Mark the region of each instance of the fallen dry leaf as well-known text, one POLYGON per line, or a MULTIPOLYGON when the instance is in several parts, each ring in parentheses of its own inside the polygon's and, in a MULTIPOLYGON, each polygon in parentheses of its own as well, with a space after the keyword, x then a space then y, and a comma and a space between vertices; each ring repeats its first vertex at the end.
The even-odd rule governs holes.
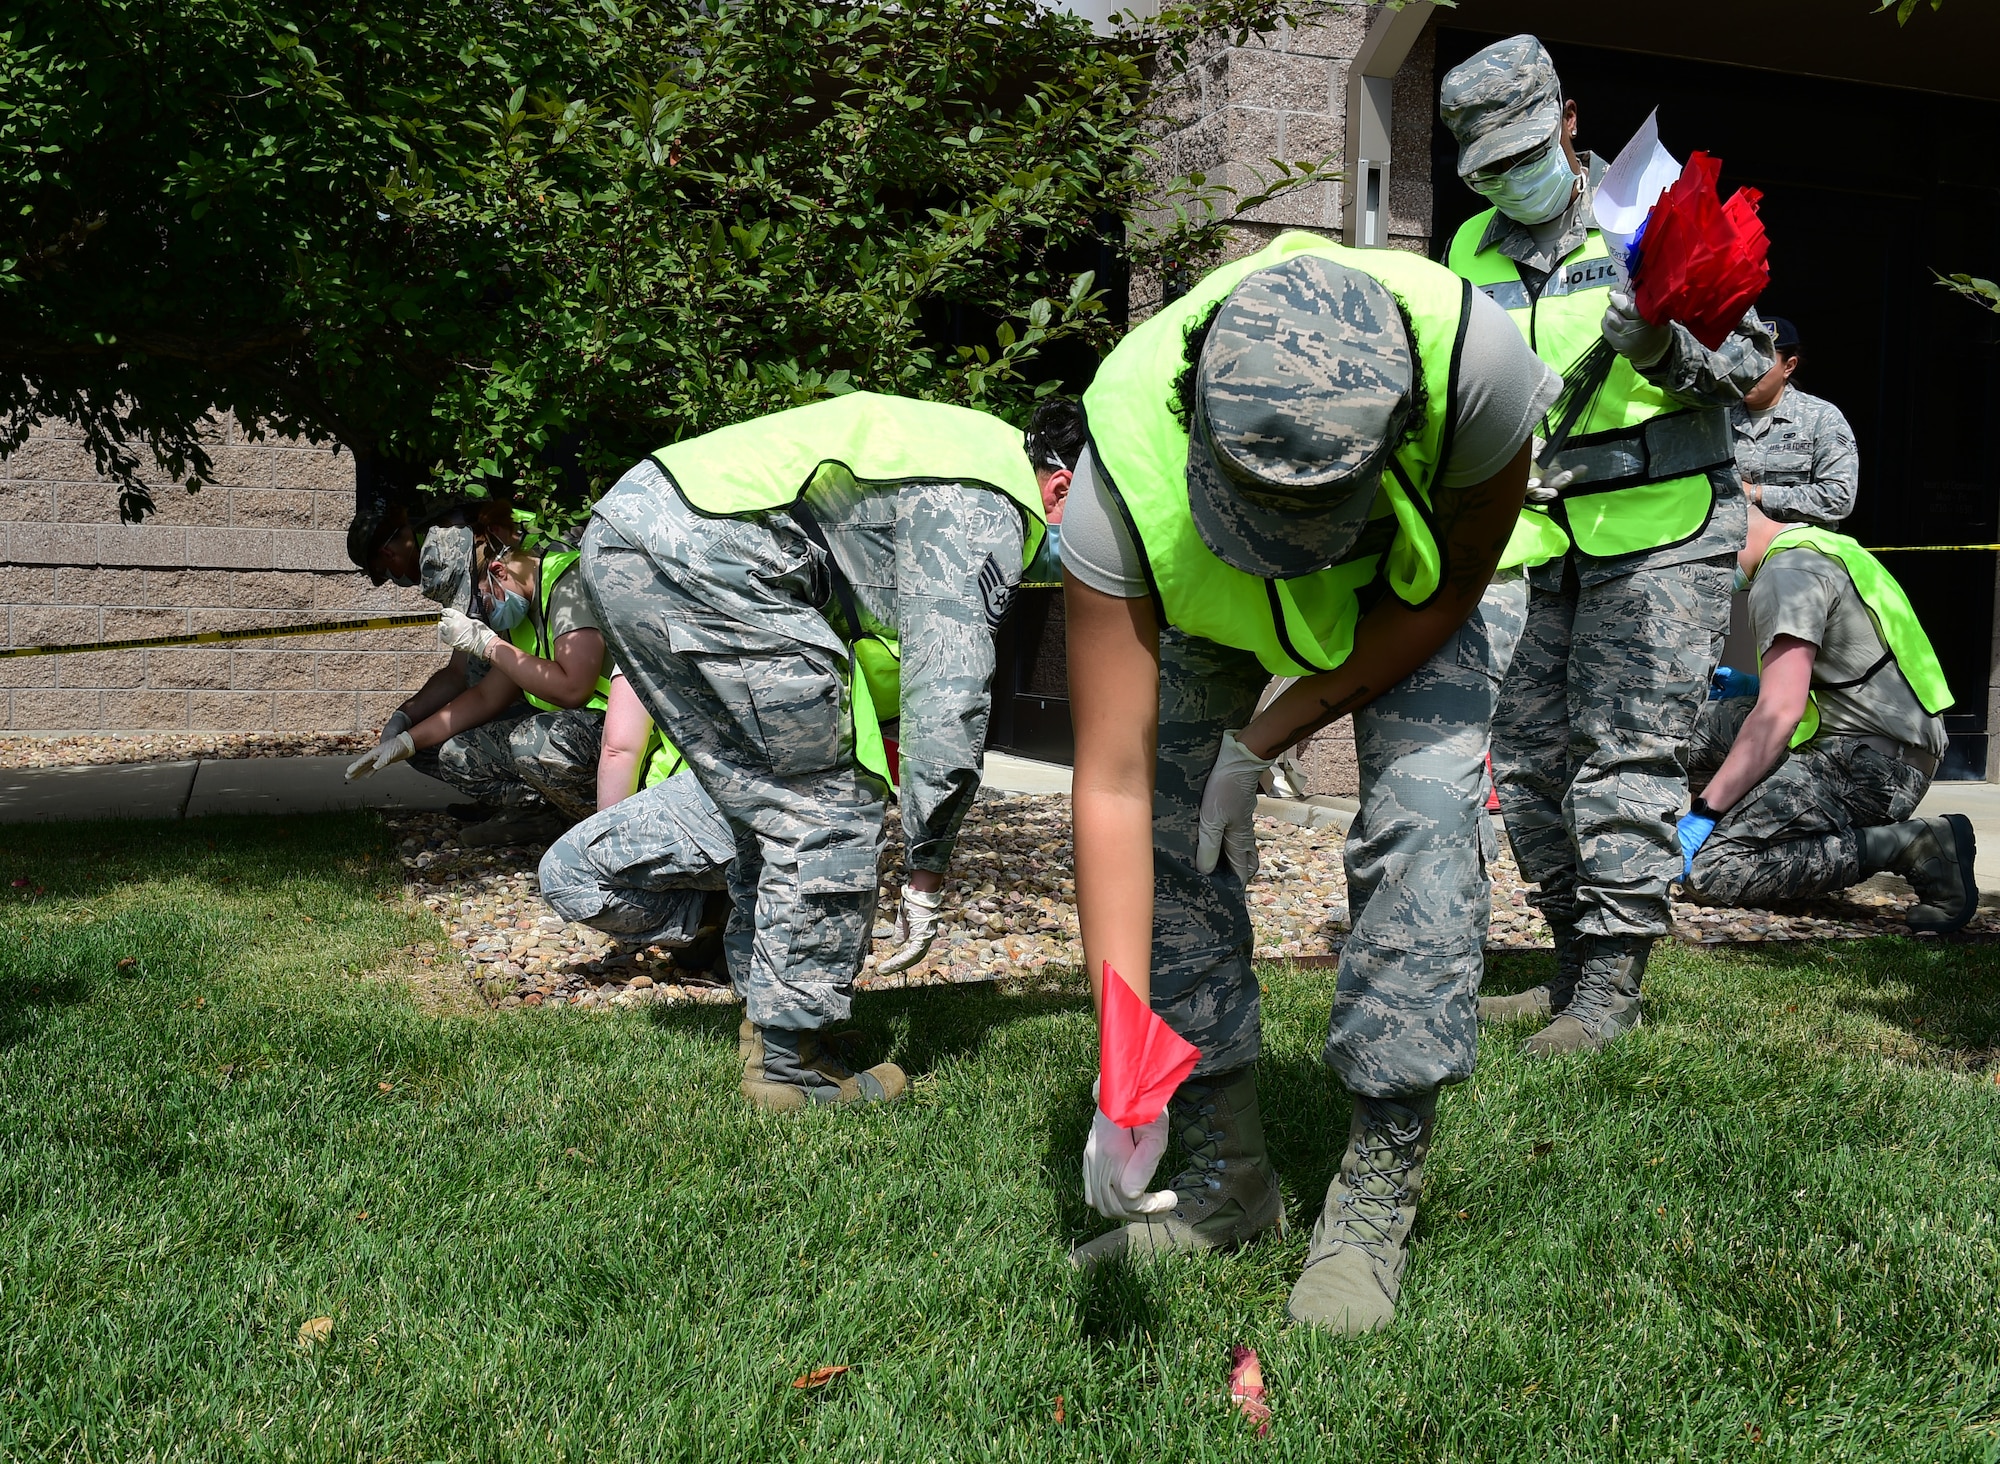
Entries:
POLYGON ((1053 1422, 1059 1426, 1065 1423, 1064 1399, 1063 1395, 1056 1395, 1053 1413, 1053 1422))
POLYGON ((1239 1344, 1232 1347, 1232 1364, 1229 1381, 1231 1401, 1246 1419, 1257 1424, 1257 1435, 1262 1437, 1268 1434, 1272 1413, 1266 1401, 1266 1390, 1257 1353, 1254 1349, 1239 1344))
POLYGON ((382 1081, 378 1083, 378 1091, 385 1093, 393 1091, 393 1083, 382 1081))
POLYGON ((1553 1141, 1542 1141, 1533 1146, 1532 1153, 1533 1157, 1544 1157, 1553 1152, 1555 1145, 1553 1141))
POLYGON ((792 1388, 802 1390, 819 1388, 850 1370, 851 1365, 818 1366, 792 1381, 792 1388))
POLYGON ((566 1157, 572 1157, 580 1159, 588 1165, 594 1165, 594 1160, 577 1148, 571 1147, 565 1150, 566 1157))
POLYGON ((130 956, 119 959, 116 963, 117 969, 129 969, 137 964, 136 958, 130 956))
POLYGON ((357 1222, 365 1222, 369 1217, 369 1212, 365 1209, 355 1213, 354 1218, 357 1222))
POLYGON ((316 1345, 329 1339, 334 1325, 333 1317, 328 1316, 319 1316, 304 1322, 298 1330, 297 1341, 299 1347, 309 1350, 316 1345))
POLYGON ((30 881, 25 878, 16 878, 11 882, 13 887, 20 888, 29 886, 30 881))

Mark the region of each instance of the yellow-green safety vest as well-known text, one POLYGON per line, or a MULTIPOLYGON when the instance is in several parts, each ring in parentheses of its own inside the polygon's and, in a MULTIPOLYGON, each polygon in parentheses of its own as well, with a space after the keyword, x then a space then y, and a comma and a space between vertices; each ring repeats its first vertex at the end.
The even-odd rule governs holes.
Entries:
MULTIPOLYGON (((1274 675, 1301 676, 1339 667, 1349 655, 1360 614, 1359 594, 1379 578, 1404 602, 1420 606, 1434 596, 1443 580, 1443 552, 1432 527, 1431 484, 1446 453, 1469 286, 1421 256, 1390 250, 1354 251, 1308 231, 1287 231, 1258 253, 1222 267, 1128 334, 1102 363, 1085 397, 1093 455, 1132 525, 1165 620, 1186 633, 1255 653, 1274 675), (1367 527, 1346 559, 1312 574, 1269 580, 1232 567, 1209 551, 1192 520, 1186 483, 1189 435, 1173 411, 1174 383, 1184 367, 1185 331, 1250 273, 1307 254, 1325 256, 1370 274, 1398 295, 1412 316, 1429 402, 1428 416, 1416 438, 1396 451, 1381 483, 1367 527)), ((1499 565, 1503 568, 1540 562, 1564 551, 1566 542, 1545 519, 1523 515, 1499 565)))
MULTIPOLYGON (((1585 554, 1610 558, 1692 540, 1708 525, 1715 497, 1706 470, 1734 461, 1726 411, 1718 408, 1686 408, 1647 381, 1621 355, 1559 456, 1564 467, 1586 467, 1583 477, 1553 506, 1532 510, 1567 527, 1569 539, 1585 554)), ((1463 224, 1446 256, 1449 268, 1505 308, 1542 361, 1563 373, 1600 340, 1602 319, 1616 272, 1607 246, 1597 230, 1552 273, 1539 296, 1532 298, 1515 262, 1495 248, 1478 249, 1496 210, 1488 209, 1463 224)))
MULTIPOLYGON (((974 408, 860 391, 776 413, 676 443, 652 454, 692 509, 709 516, 732 516, 792 508, 815 488, 843 481, 870 485, 922 480, 969 483, 991 487, 1015 503, 1024 519, 1023 566, 1032 562, 1046 527, 1040 494, 1019 429, 974 408)), ((900 655, 893 638, 863 633, 851 624, 849 690, 858 762, 893 784, 880 724, 900 711, 900 655)))
MULTIPOLYGON (((1886 648, 1884 655, 1859 677, 1836 683, 1819 681, 1815 663, 1815 685, 1820 689, 1847 689, 1866 683, 1893 661, 1926 712, 1936 716, 1955 702, 1931 644, 1903 590, 1878 559, 1853 538, 1809 525, 1785 530, 1774 537, 1759 564, 1760 570, 1774 555, 1796 548, 1808 548, 1837 560, 1848 575, 1886 648)), ((1809 693, 1807 708, 1787 745, 1795 748, 1812 739, 1820 728, 1820 715, 1815 694, 1809 693)))
MULTIPOLYGON (((549 605, 555 587, 563 575, 573 568, 580 556, 575 550, 545 550, 539 562, 539 573, 537 615, 525 618, 508 633, 508 641, 526 654, 550 661, 555 659, 549 628, 549 605)), ((587 709, 601 711, 605 709, 610 689, 609 680, 600 670, 593 695, 584 705, 587 709)), ((563 710, 555 704, 538 697, 524 688, 523 695, 532 706, 544 711, 563 710)))
POLYGON ((642 771, 639 782, 640 788, 650 788, 671 778, 687 766, 687 761, 679 749, 660 732, 656 723, 650 727, 641 758, 642 771))

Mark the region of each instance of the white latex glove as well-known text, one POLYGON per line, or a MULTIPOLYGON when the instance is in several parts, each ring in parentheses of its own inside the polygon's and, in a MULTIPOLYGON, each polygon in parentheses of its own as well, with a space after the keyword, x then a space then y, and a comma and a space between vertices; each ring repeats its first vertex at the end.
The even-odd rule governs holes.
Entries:
POLYGON ((1558 498, 1562 490, 1585 475, 1584 468, 1562 468, 1549 473, 1541 467, 1541 459, 1546 449, 1546 440, 1536 436, 1531 443, 1531 470, 1526 497, 1529 502, 1548 503, 1558 498))
MULTIPOLYGON (((1132 1221, 1171 1211, 1179 1201, 1173 1190, 1147 1191, 1167 1144, 1169 1114, 1165 1108, 1153 1122, 1130 1129, 1120 1127, 1096 1107, 1083 1157, 1083 1181, 1085 1201, 1107 1220, 1132 1221)), ((1097 1084, 1093 1083, 1093 1099, 1098 1096, 1097 1084)))
POLYGON ((1260 758, 1241 744, 1234 729, 1225 732, 1219 755, 1205 785, 1200 809, 1197 867, 1203 874, 1214 872, 1220 854, 1226 851, 1231 865, 1246 884, 1256 875, 1258 864, 1254 819, 1260 779, 1275 761, 1260 758))
POLYGON ((907 884, 903 891, 901 911, 897 921, 894 939, 899 942, 898 948, 877 967, 878 973, 895 974, 912 968, 924 958, 940 929, 943 888, 927 893, 907 884))
POLYGON ((1635 367, 1642 368, 1652 365, 1664 355, 1672 341, 1672 326, 1657 326, 1648 322, 1640 314, 1629 291, 1614 289, 1610 294, 1610 302, 1602 320, 1602 333, 1606 341, 1635 367))
POLYGON ((384 768, 412 757, 416 750, 411 733, 404 731, 391 738, 387 738, 375 748, 349 764, 345 771, 345 782, 351 782, 370 776, 384 768))
POLYGON ((386 742, 392 740, 401 733, 410 729, 414 724, 409 715, 399 707, 389 717, 383 727, 378 742, 386 742))
POLYGON ((443 645, 454 650, 461 650, 472 656, 490 660, 490 648, 502 638, 487 625, 453 608, 445 608, 441 614, 439 624, 439 639, 443 645))

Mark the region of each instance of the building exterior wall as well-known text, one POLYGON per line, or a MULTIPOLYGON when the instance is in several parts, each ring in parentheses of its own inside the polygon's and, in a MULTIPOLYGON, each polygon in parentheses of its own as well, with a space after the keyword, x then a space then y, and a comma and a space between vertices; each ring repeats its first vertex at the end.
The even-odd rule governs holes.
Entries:
MULTIPOLYGON (((57 426, 42 430, 0 466, 0 609, 10 646, 91 642, 420 611, 430 607, 414 590, 374 589, 346 558, 345 533, 353 511, 353 466, 347 455, 290 441, 251 442, 234 423, 218 429, 212 449, 221 481, 194 494, 170 485, 154 489, 159 511, 138 526, 118 522, 116 489, 98 474, 78 432, 57 426)), ((135 731, 139 730, 324 731, 371 730, 445 659, 432 630, 418 628, 176 649, 92 653, 0 660, 0 706, 9 732, 135 731)))

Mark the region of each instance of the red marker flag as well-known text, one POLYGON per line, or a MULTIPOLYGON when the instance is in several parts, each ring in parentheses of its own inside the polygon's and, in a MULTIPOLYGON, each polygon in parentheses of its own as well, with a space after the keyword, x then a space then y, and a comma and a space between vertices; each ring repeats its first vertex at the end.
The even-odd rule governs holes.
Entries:
POLYGON ((1163 1020, 1142 1003, 1128 983, 1106 961, 1104 967, 1100 1052, 1099 1108, 1117 1125, 1128 1129, 1152 1122, 1159 1116, 1173 1092, 1192 1071, 1199 1058, 1199 1050, 1171 1030, 1163 1020))

